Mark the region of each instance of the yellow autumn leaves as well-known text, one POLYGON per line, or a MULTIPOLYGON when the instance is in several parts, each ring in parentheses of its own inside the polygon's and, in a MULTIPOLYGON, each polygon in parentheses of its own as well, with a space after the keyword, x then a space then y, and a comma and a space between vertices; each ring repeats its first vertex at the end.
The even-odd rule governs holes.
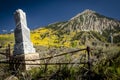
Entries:
POLYGON ((31 39, 34 45, 39 46, 51 47, 50 46, 60 47, 60 44, 58 43, 59 41, 58 36, 53 34, 53 30, 51 29, 41 28, 36 30, 35 30, 31 32, 31 39))
POLYGON ((70 34, 63 34, 61 35, 60 33, 49 28, 40 28, 38 29, 37 29, 31 32, 31 39, 34 45, 38 46, 53 47, 63 47, 61 46, 68 47, 73 47, 74 45, 74 47, 78 45, 80 41, 78 40, 76 40, 72 41, 72 38, 77 34, 74 32, 70 32, 70 34))
MULTIPOLYGON (((69 34, 63 33, 64 34, 59 33, 59 31, 51 29, 52 28, 41 28, 31 31, 31 37, 30 35, 31 39, 31 40, 34 45, 34 46, 38 46, 53 47, 64 47, 62 46, 67 47, 74 47, 79 46, 80 40, 73 40, 73 39, 76 34, 76 32, 70 32, 69 34)), ((12 42, 12 45, 14 45, 14 34, 12 33, 10 34, 0 34, 0 44, 3 44, 4 42, 4 45, 12 42)))
POLYGON ((11 44, 13 47, 14 43, 14 34, 12 33, 8 34, 0 34, 0 45, 2 45, 4 47, 8 45, 9 44, 11 44))

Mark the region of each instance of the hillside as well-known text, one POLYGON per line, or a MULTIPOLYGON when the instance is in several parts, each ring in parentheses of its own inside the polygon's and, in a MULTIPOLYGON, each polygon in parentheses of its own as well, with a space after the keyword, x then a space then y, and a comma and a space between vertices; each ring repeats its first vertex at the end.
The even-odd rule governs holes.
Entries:
POLYGON ((120 31, 120 21, 116 20, 112 18, 106 17, 94 11, 90 10, 85 10, 69 20, 64 22, 60 22, 52 24, 51 24, 43 28, 39 28, 31 32, 32 36, 31 35, 32 40, 35 45, 43 45, 48 47, 49 46, 59 47, 63 46, 68 47, 80 47, 80 45, 88 45, 94 43, 101 43, 105 42, 109 43, 110 41, 111 40, 109 38, 111 33, 114 39, 114 43, 119 43, 120 41, 120 39, 118 39, 120 36, 119 37, 120 31))

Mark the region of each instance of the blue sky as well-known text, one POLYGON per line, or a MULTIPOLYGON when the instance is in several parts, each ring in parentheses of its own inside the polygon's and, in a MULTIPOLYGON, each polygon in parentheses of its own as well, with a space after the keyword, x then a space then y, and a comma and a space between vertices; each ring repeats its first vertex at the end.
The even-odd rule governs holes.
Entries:
POLYGON ((103 15, 114 18, 120 20, 120 0, 0 0, 0 33, 2 33, 2 29, 4 32, 5 30, 9 31, 15 28, 14 16, 13 13, 18 9, 22 9, 27 15, 27 19, 28 27, 31 29, 38 27, 45 26, 51 23, 62 21, 64 21, 68 20, 73 17, 77 14, 85 10, 86 9, 90 9, 95 11, 103 15))

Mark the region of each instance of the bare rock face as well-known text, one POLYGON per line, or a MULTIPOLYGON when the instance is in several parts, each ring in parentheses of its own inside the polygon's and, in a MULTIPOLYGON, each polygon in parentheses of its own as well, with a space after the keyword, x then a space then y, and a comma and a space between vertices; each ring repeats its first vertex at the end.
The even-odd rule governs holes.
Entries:
POLYGON ((35 53, 35 48, 33 48, 33 45, 30 40, 30 30, 27 26, 26 15, 21 9, 20 9, 16 10, 16 11, 14 15, 15 19, 16 27, 14 31, 15 37, 15 42, 14 51, 14 55, 20 54, 35 53))
POLYGON ((120 21, 116 20, 115 19, 104 16, 94 11, 88 9, 84 11, 83 12, 78 14, 74 17, 72 18, 68 21, 60 25, 57 26, 62 28, 60 29, 63 29, 67 31, 94 31, 102 33, 104 30, 110 30, 108 31, 113 30, 115 30, 120 29, 120 21))
POLYGON ((72 27, 79 29, 83 31, 94 31, 101 32, 106 29, 110 30, 111 29, 115 29, 113 28, 119 27, 120 29, 120 22, 114 19, 106 17, 95 12, 96 11, 89 10, 85 10, 85 11, 77 15, 71 19, 69 23, 71 23, 69 24, 73 26, 72 27), (72 24, 73 23, 75 24, 72 24))

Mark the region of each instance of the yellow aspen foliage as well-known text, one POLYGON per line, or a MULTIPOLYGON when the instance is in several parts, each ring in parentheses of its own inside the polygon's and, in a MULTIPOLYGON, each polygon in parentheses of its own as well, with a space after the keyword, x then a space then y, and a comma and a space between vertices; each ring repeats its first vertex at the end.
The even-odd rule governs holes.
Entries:
POLYGON ((70 47, 71 46, 71 42, 64 42, 64 46, 66 47, 70 47))

